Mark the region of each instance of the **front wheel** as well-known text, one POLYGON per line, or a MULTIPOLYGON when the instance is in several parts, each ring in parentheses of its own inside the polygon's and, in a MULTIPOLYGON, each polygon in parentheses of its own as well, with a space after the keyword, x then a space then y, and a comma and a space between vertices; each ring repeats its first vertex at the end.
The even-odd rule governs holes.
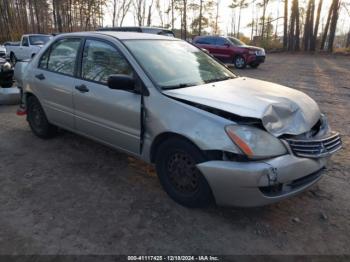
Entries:
POLYGON ((47 139, 48 138, 54 137, 57 133, 57 127, 49 123, 44 111, 38 99, 34 96, 30 96, 27 101, 27 120, 31 129, 35 135, 41 138, 47 139))
POLYGON ((244 58, 245 57, 238 55, 240 56, 236 56, 234 59, 234 62, 235 68, 240 69, 244 69, 246 66, 246 62, 244 58))
POLYGON ((164 189, 173 200, 182 205, 189 207, 203 207, 207 206, 213 202, 212 192, 205 178, 196 167, 196 164, 206 161, 204 154, 196 147, 185 140, 177 138, 171 138, 160 145, 159 149, 157 150, 156 161, 156 170, 161 183, 164 189))
POLYGON ((10 56, 10 61, 13 66, 16 64, 17 60, 17 59, 14 53, 11 53, 10 56))

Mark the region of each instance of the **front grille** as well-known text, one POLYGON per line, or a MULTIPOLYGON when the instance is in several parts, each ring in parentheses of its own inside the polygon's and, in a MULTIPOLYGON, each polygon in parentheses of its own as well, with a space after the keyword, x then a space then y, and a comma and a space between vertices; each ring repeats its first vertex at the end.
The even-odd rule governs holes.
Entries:
POLYGON ((334 153, 339 150, 342 146, 342 142, 339 133, 334 132, 329 136, 325 138, 321 139, 298 140, 296 139, 286 139, 291 149, 296 156, 313 158, 317 158, 327 156, 334 153))

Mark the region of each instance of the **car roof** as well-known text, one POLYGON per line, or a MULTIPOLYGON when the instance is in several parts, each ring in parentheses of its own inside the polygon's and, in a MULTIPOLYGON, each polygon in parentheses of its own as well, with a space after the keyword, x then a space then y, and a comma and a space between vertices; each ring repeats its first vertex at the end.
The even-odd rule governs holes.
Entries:
POLYGON ((166 31, 171 31, 171 29, 164 28, 158 27, 139 26, 138 26, 125 26, 120 27, 102 27, 96 30, 99 31, 109 31, 121 30, 119 31, 126 30, 138 30, 140 33, 142 30, 143 29, 153 30, 166 31))
POLYGON ((195 38, 227 38, 225 36, 213 35, 204 35, 200 36, 196 36, 195 38))
POLYGON ((25 34, 22 36, 50 36, 52 35, 46 34, 25 34))
POLYGON ((174 40, 180 40, 173 37, 170 37, 162 35, 144 33, 132 32, 109 31, 93 31, 91 32, 87 32, 67 33, 58 35, 59 38, 67 36, 95 36, 108 35, 120 40, 174 40))

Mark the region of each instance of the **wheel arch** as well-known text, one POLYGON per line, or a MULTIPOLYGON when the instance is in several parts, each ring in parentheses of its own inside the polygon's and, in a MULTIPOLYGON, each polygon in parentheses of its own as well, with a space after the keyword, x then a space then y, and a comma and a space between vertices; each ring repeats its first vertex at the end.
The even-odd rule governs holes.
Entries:
POLYGON ((171 138, 177 138, 185 141, 189 143, 200 150, 203 151, 203 150, 198 147, 192 140, 185 136, 174 132, 164 132, 160 134, 159 134, 153 139, 150 150, 150 157, 151 163, 154 163, 156 158, 157 152, 159 148, 160 145, 165 141, 171 138))
POLYGON ((26 107, 28 103, 28 99, 31 97, 35 97, 39 102, 41 105, 40 99, 39 101, 38 95, 37 97, 34 93, 30 92, 25 92, 23 93, 25 105, 26 107))

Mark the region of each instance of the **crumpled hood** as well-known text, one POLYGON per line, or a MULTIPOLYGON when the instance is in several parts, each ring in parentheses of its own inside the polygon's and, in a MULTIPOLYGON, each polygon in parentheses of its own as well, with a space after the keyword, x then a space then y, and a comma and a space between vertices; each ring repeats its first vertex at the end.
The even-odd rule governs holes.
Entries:
POLYGON ((250 117, 260 119, 266 130, 275 136, 279 136, 283 134, 298 135, 308 131, 316 124, 320 117, 320 111, 318 106, 315 101, 305 94, 297 90, 269 82, 244 77, 240 77, 234 79, 213 83, 190 87, 163 91, 163 93, 171 97, 196 103, 225 111, 244 117, 250 117))

